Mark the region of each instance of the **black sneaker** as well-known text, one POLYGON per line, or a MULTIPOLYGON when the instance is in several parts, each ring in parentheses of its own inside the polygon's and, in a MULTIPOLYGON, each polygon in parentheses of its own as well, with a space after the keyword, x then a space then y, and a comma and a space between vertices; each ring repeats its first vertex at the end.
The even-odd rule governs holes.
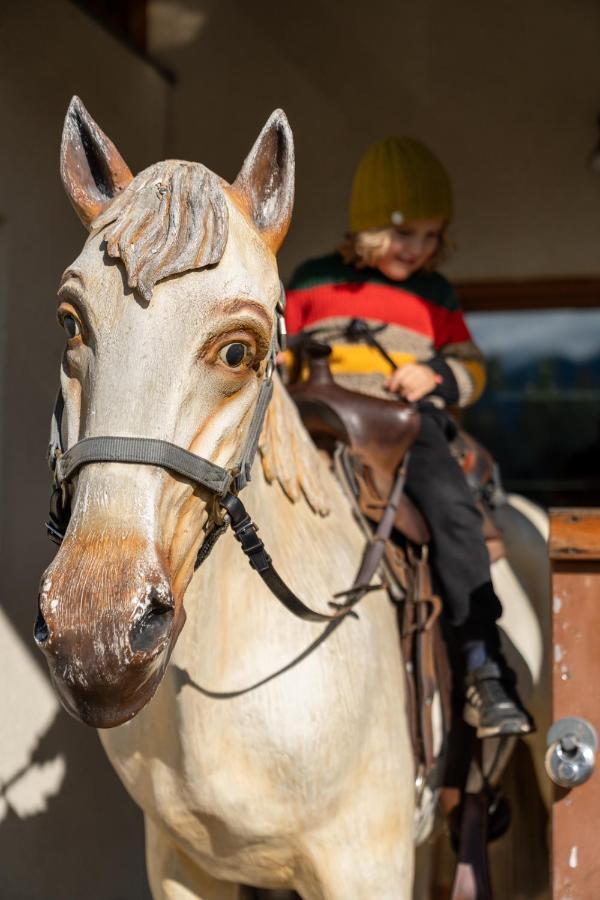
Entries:
POLYGON ((503 672, 497 663, 490 661, 466 675, 466 697, 463 715, 466 722, 477 730, 477 738, 483 738, 504 735, 526 735, 535 729, 533 720, 521 703, 515 688, 512 673, 503 672))

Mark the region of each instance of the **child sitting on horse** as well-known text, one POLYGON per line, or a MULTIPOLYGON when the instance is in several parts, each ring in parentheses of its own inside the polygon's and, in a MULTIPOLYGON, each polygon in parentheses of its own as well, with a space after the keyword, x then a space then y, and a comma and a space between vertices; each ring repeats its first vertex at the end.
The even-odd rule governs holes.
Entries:
POLYGON ((476 401, 485 386, 485 364, 466 324, 452 285, 435 270, 446 245, 446 230, 453 213, 451 182, 442 164, 423 143, 407 137, 383 140, 370 147, 361 159, 353 181, 350 210, 350 234, 334 254, 306 262, 295 271, 287 293, 287 331, 317 333, 318 339, 332 345, 331 368, 335 378, 343 387, 392 399, 394 394, 418 406, 421 417, 420 433, 410 451, 405 490, 426 517, 432 537, 430 551, 433 570, 440 586, 447 618, 454 627, 465 660, 465 719, 476 728, 479 737, 530 732, 534 724, 516 694, 515 679, 501 652, 497 621, 503 611, 491 581, 489 557, 482 530, 482 518, 463 473, 450 450, 449 442, 456 433, 456 425, 446 410, 448 406, 464 407, 476 401), (371 344, 357 344, 348 333, 348 326, 358 321, 363 333, 372 333, 382 350, 371 344), (390 375, 390 357, 396 367, 390 375))

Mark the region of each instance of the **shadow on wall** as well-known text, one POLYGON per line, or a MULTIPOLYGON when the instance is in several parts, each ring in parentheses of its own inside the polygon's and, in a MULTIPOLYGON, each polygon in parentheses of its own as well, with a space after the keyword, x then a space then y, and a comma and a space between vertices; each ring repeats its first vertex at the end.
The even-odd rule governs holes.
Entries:
POLYGON ((168 87, 158 74, 69 1, 29 0, 28 4, 0 3, 0 80, 2 84, 3 129, 0 144, 0 213, 3 247, 0 277, 0 317, 2 321, 0 425, 4 438, 0 446, 0 568, 2 572, 0 636, 0 900, 148 900, 142 817, 111 769, 95 732, 73 721, 60 709, 48 681, 47 669, 31 638, 39 579, 53 552, 42 530, 47 511, 49 480, 45 459, 49 419, 55 393, 63 340, 56 325, 54 296, 61 271, 79 253, 85 236, 63 193, 57 168, 62 123, 71 95, 82 94, 135 169, 164 156, 168 87))
POLYGON ((4 812, 0 827, 0 840, 3 850, 2 856, 1 897, 22 900, 72 900, 88 896, 90 886, 94 884, 94 895, 110 900, 150 900, 144 862, 142 816, 132 802, 124 809, 122 786, 114 775, 112 785, 106 777, 98 778, 98 771, 107 766, 96 733, 85 731, 61 710, 36 747, 29 764, 45 770, 58 758, 66 771, 65 781, 56 794, 41 800, 43 807, 21 818, 10 800, 10 788, 4 788, 0 797, 4 812), (116 822, 105 816, 96 820, 92 811, 96 808, 114 809, 116 822), (72 801, 75 794, 82 813, 73 815, 78 806, 72 801), (70 732, 76 729, 81 733, 80 740, 70 732), (134 864, 139 871, 132 872, 134 864), (138 886, 132 892, 132 883, 138 886))
POLYGON ((142 818, 109 766, 95 732, 70 719, 60 708, 46 676, 34 661, 32 651, 20 637, 4 613, 0 609, 0 653, 10 685, 0 696, 0 844, 2 851, 0 897, 22 900, 69 900, 92 895, 107 900, 150 900, 145 874, 142 818))

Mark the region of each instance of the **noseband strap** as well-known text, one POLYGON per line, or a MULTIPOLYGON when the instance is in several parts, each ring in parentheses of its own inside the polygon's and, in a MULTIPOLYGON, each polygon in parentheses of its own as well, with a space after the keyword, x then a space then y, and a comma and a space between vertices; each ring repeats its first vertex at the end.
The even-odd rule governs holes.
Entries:
POLYGON ((57 458, 55 471, 58 483, 69 481, 81 467, 91 463, 104 462, 134 463, 162 467, 185 477, 219 495, 223 494, 231 486, 232 474, 227 470, 174 444, 157 439, 130 437, 106 436, 108 437, 91 437, 83 439, 57 458))

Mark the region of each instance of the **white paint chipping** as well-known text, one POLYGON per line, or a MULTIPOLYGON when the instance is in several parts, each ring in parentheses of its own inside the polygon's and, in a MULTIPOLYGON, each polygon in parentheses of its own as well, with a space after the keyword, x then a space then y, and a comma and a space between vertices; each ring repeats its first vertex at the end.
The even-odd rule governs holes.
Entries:
POLYGON ((554 660, 556 664, 560 663, 563 657, 563 654, 561 646, 559 644, 555 644, 554 651, 554 660))
POLYGON ((570 851, 568 864, 571 869, 576 869, 578 865, 578 846, 573 846, 570 851))
POLYGON ((554 596, 553 599, 553 613, 556 615, 560 613, 562 606, 562 602, 560 597, 558 596, 554 596))

